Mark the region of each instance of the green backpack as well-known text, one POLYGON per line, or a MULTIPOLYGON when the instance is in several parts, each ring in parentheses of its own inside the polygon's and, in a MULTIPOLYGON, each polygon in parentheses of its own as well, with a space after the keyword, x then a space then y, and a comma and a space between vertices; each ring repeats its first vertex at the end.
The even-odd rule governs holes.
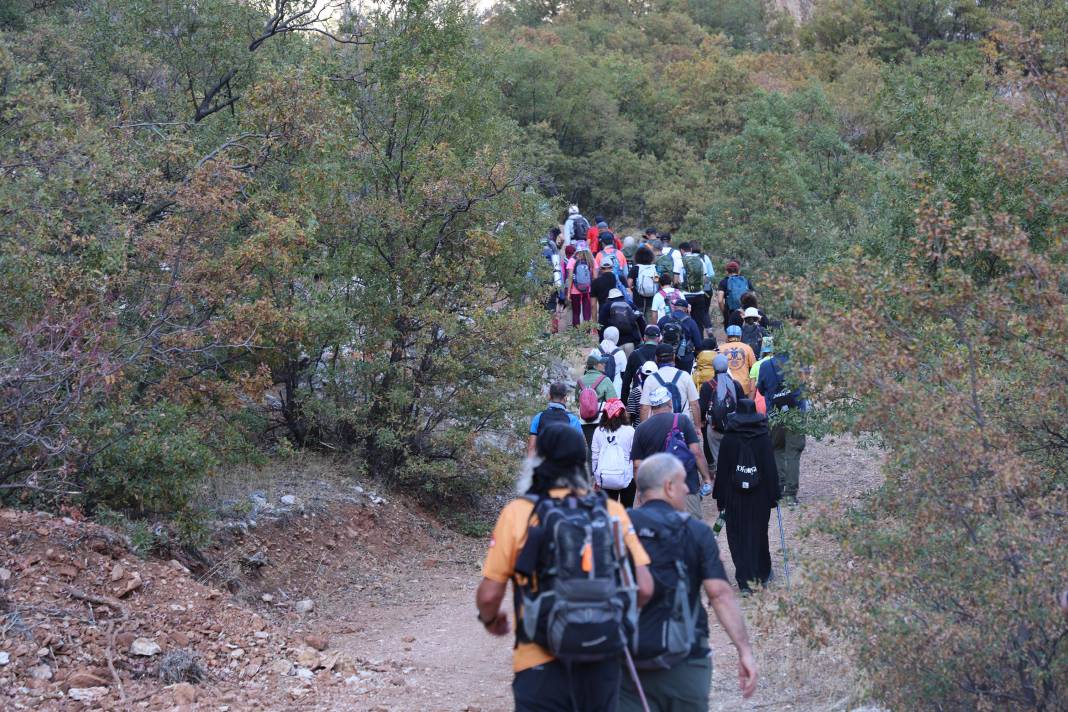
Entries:
POLYGON ((674 267, 673 257, 670 253, 666 253, 657 258, 655 265, 658 277, 664 274, 669 274, 673 273, 674 267))
POLYGON ((704 263, 699 254, 690 254, 683 257, 684 272, 685 276, 684 281, 684 287, 686 292, 695 294, 704 291, 704 263))

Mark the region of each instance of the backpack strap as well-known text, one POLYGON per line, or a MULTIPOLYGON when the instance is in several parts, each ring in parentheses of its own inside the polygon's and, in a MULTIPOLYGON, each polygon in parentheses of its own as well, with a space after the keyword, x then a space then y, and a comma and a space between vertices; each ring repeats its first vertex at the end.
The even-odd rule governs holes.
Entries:
MULTIPOLYGON (((681 378, 682 372, 681 370, 676 370, 676 373, 671 382, 671 386, 677 386, 678 380, 681 378)), ((681 396, 681 391, 680 394, 681 396)))
POLYGON ((652 373, 653 376, 662 386, 667 387, 668 383, 664 381, 660 375, 659 371, 652 373))
POLYGON ((605 379, 607 377, 604 375, 600 375, 596 381, 592 384, 592 387, 595 391, 605 379))

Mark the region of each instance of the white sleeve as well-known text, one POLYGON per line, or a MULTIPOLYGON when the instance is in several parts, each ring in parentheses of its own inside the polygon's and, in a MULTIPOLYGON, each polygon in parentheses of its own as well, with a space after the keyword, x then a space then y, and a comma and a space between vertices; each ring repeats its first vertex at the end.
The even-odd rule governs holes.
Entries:
POLYGON ((686 400, 691 402, 699 400, 699 396, 694 382, 691 375, 684 373, 683 377, 686 382, 686 384, 684 388, 686 392, 686 400))
POLYGON ((572 240, 573 236, 574 224, 570 218, 564 222, 563 234, 565 239, 565 244, 569 244, 572 240))
POLYGON ((603 447, 605 439, 603 428, 599 427, 595 431, 591 443, 592 471, 595 475, 597 468, 600 452, 603 447))
POLYGON ((673 263, 674 267, 673 270, 675 274, 681 274, 683 271, 683 263, 681 253, 678 249, 673 249, 672 252, 673 263))

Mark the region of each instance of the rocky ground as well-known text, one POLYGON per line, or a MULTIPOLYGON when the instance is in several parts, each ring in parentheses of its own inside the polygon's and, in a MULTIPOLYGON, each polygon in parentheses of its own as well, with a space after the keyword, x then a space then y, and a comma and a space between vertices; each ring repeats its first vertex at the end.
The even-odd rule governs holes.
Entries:
MULTIPOLYGON (((139 709, 510 710, 510 639, 490 638, 474 619, 473 594, 486 541, 461 536, 441 525, 435 516, 361 488, 326 461, 296 462, 286 476, 240 484, 253 492, 225 503, 216 545, 201 560, 172 551, 177 558, 137 558, 114 531, 75 519, 4 510, 0 516, 0 704, 3 709, 139 709)), ((848 439, 810 444, 804 456, 801 507, 783 510, 794 585, 743 601, 763 674, 756 698, 744 703, 737 693, 734 651, 717 625, 712 631, 716 659, 711 709, 854 710, 860 691, 852 665, 840 649, 809 650, 790 637, 790 624, 775 615, 777 596, 803 595, 804 560, 830 554, 824 541, 798 538, 799 528, 824 504, 853 498, 878 483, 878 456, 848 439)), ((781 573, 781 554, 776 543, 772 554, 781 573)))

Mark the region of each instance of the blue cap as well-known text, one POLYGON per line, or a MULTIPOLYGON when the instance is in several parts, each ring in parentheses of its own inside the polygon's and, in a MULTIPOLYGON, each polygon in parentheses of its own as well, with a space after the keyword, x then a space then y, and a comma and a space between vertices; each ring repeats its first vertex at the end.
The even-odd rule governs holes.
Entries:
POLYGON ((742 330, 740 326, 736 325, 729 325, 726 330, 726 334, 728 337, 735 336, 740 337, 742 334, 742 330))

